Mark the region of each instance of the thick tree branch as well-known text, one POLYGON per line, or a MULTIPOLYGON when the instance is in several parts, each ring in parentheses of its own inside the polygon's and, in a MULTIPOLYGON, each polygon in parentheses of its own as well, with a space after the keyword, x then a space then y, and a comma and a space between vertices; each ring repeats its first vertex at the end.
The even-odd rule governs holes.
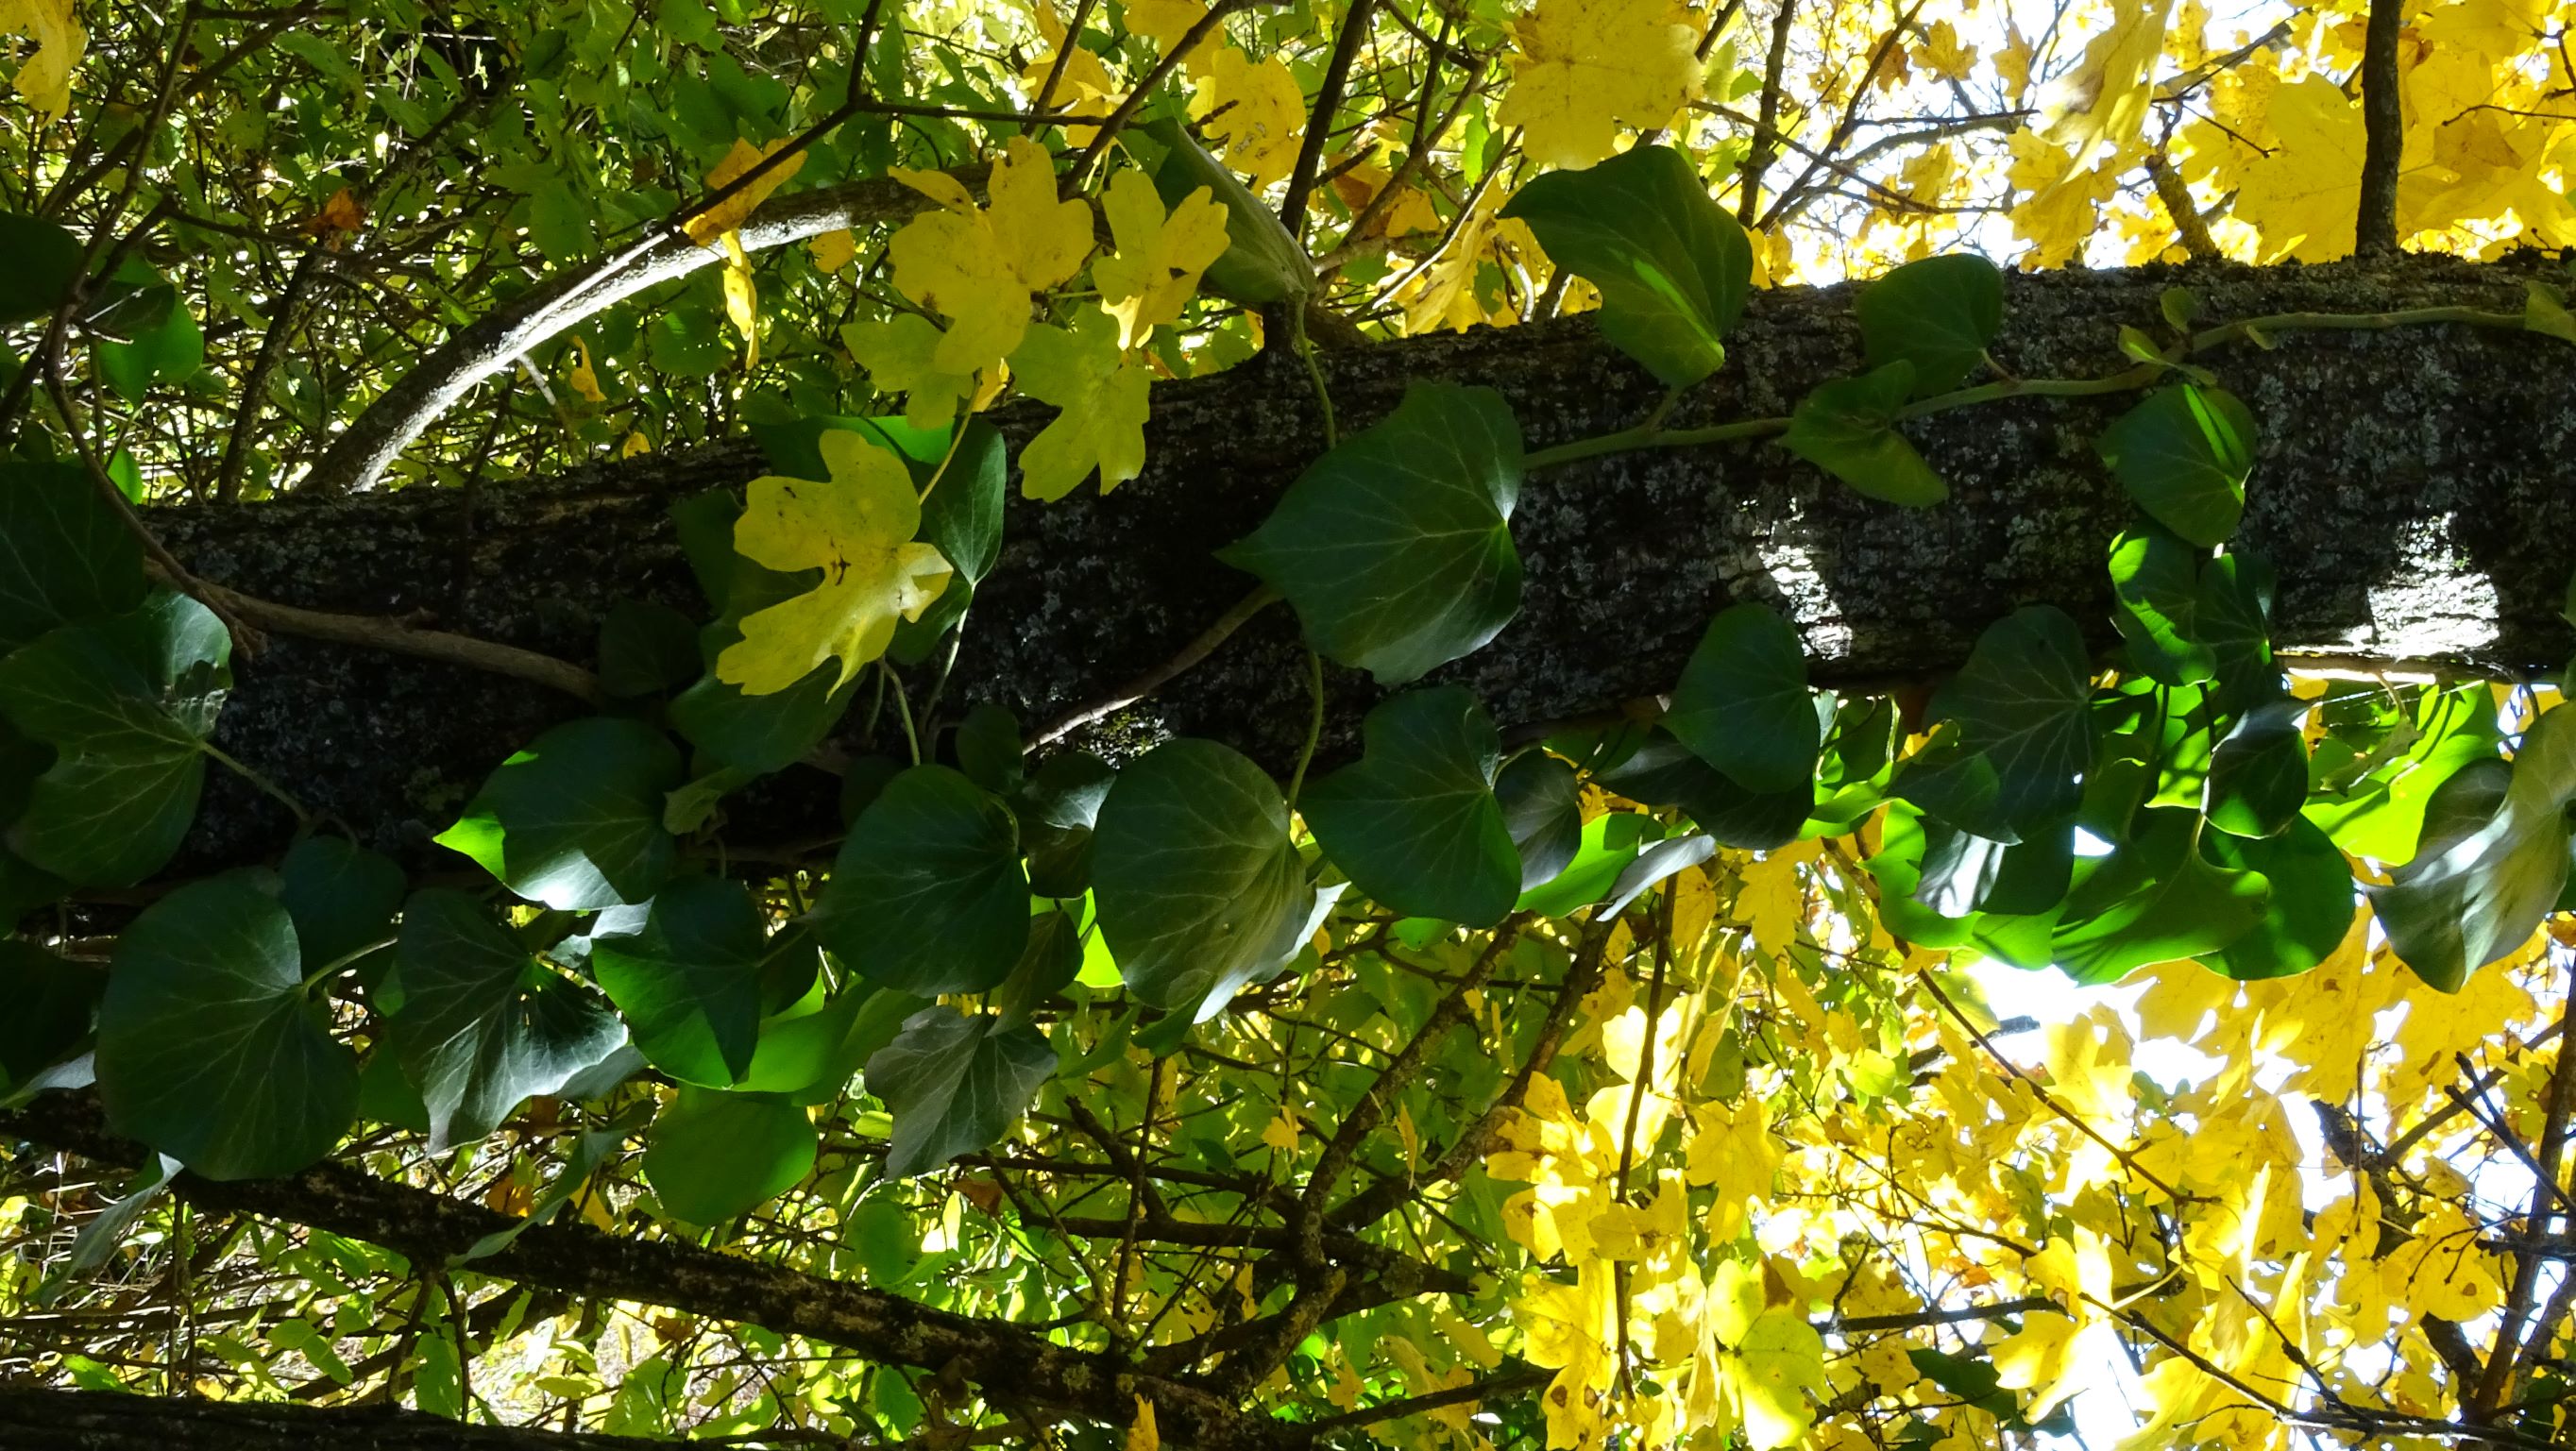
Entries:
POLYGON ((414 1411, 389 1408, 320 1408, 290 1404, 188 1400, 97 1392, 0 1385, 0 1451, 351 1451, 668 1451, 684 1443, 526 1428, 474 1426, 414 1411))

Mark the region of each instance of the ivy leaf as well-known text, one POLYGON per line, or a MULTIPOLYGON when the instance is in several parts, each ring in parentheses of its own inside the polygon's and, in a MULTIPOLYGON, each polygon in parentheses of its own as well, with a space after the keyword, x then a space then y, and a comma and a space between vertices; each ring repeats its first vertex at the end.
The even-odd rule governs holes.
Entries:
POLYGON ((332 1038, 324 1008, 306 991, 297 934, 286 908, 239 875, 185 885, 145 910, 119 936, 100 1009, 97 1063, 100 1090, 112 1126, 215 1180, 275 1177, 295 1173, 329 1153, 356 1117, 359 1074, 354 1051, 332 1038))
POLYGON ((2219 951, 2238 939, 2262 920, 2271 898, 2270 884, 2259 873, 2214 866, 2199 853, 2200 821, 2193 812, 2170 808, 2144 809, 2130 839, 2108 856, 2080 860, 2062 918, 2051 939, 2051 959, 2080 984, 2113 983, 2140 965, 2219 951))
POLYGON ((1284 965, 1306 940, 1314 896, 1292 840, 1288 810, 1275 785, 1249 759, 1215 742, 1184 738, 1160 745, 1122 770, 1099 809, 1094 835, 1093 883, 1100 927, 1132 993, 1148 1005, 1201 1022, 1223 1009, 1238 989, 1284 965))
POLYGON ((2268 561, 2256 554, 2236 550, 2203 566, 2196 612, 2201 640, 2211 648, 2215 662, 2215 682, 2209 694, 2219 710, 2233 715, 2282 693, 2283 678, 2274 658, 2269 636, 2269 616, 2274 590, 2274 573, 2268 561))
POLYGON ((25 807, 6 835, 9 847, 35 866, 78 884, 128 886, 159 868, 176 851, 194 817, 205 770, 205 744, 229 687, 229 635, 215 615, 185 596, 163 592, 127 615, 58 627, 0 660, 0 711, 27 739, 53 747, 57 758, 32 784, 25 807))
POLYGON ((907 1020, 899 1036, 868 1059, 863 1075, 867 1090, 885 1102, 894 1124, 884 1172, 891 1177, 910 1177, 929 1172, 964 1154, 990 1148, 1025 1111, 1036 1092, 1056 1068, 1056 1054, 1038 1030, 1025 1026, 1005 1028, 994 1014, 966 1016, 949 1007, 933 1006, 907 1020))
POLYGON ((656 893, 642 919, 628 931, 592 933, 590 965, 598 984, 625 1017, 636 1048, 650 1064, 688 1083, 721 1088, 738 1082, 748 1071, 759 1033, 762 1004, 761 971, 768 943, 759 912, 741 883, 708 876, 685 876, 656 893))
POLYGON ((0 1001, 10 1004, 8 1013, 0 1018, 0 1097, 5 1097, 72 1052, 90 1032, 104 986, 104 977, 91 967, 74 964, 23 938, 0 939, 0 1001))
POLYGON ((1501 395, 1487 388, 1416 382, 1387 420, 1344 441, 1305 471, 1256 533, 1222 551, 1220 557, 1263 578, 1289 599, 1316 650, 1339 663, 1370 670, 1382 685, 1401 685, 1490 641, 1518 610, 1523 569, 1507 527, 1523 475, 1519 424, 1501 395))
POLYGON ((529 1096, 553 1093, 626 1043, 626 1029, 592 991, 538 962, 488 916, 477 900, 460 892, 434 888, 415 894, 407 905, 397 945, 402 1003, 390 1016, 390 1037, 405 1074, 427 1108, 431 1153, 487 1136, 529 1096))
POLYGON ((911 995, 857 984, 840 992, 814 1011, 799 1015, 781 1014, 764 1021, 749 1073, 740 1086, 745 1091, 782 1093, 803 1105, 835 1098, 871 1055, 894 1038, 904 1021, 929 1004, 911 995))
POLYGON ((1602 787, 1645 805, 1680 807, 1701 830, 1725 846, 1765 851, 1797 839, 1815 800, 1812 782, 1806 781, 1781 792, 1751 792, 1701 759, 1660 726, 1617 765, 1594 773, 1602 787))
POLYGON ((649 900, 677 867, 677 844, 662 823, 666 794, 682 783, 679 754, 662 733, 634 720, 598 716, 551 727, 494 772, 457 822, 433 839, 471 858, 521 896, 562 910, 589 910, 649 900))
POLYGON ((640 1168, 666 1213, 692 1225, 711 1226, 730 1220, 788 1191, 812 1172, 820 1143, 817 1129, 804 1110, 780 1095, 721 1091, 685 1085, 648 1128, 640 1168))
POLYGON ((1791 451, 1867 496, 1908 507, 1926 507, 1947 498, 1947 486, 1893 425, 1914 389, 1915 367, 1902 358, 1861 375, 1823 383, 1803 398, 1780 442, 1791 451))
POLYGON ((1688 159, 1667 145, 1641 145, 1586 169, 1545 174, 1523 186, 1499 215, 1525 221, 1552 262, 1592 282, 1601 294, 1601 334, 1670 387, 1686 387, 1716 372, 1726 358, 1722 338, 1740 316, 1750 285, 1751 247, 1743 228, 1712 199, 1688 159))
POLYGON ((1556 879, 1575 858, 1582 845, 1584 826, 1580 803, 1580 777, 1572 765, 1541 750, 1530 750, 1514 758, 1500 773, 1493 788, 1520 863, 1520 890, 1525 892, 1556 879))
POLYGON ((280 864, 279 899, 293 921, 300 945, 304 972, 312 973, 390 938, 407 883, 402 868, 384 855, 335 837, 313 836, 295 844, 280 864))
POLYGON ((2206 814, 2210 824, 2223 832, 2242 837, 2274 837, 2299 816, 2309 791, 2309 754, 2302 727, 2307 704, 2286 698, 2264 703, 2243 714, 2212 750, 2206 789, 2206 814))
POLYGON ((1031 890, 1042 897, 1071 898, 1082 896, 1090 884, 1093 834, 1098 811, 1117 774, 1106 762, 1088 752, 1062 751, 1050 756, 1021 789, 1014 806, 1026 852, 1031 890))
POLYGON ((918 435, 908 440, 896 434, 890 420, 873 421, 875 430, 896 440, 918 484, 931 490, 921 503, 920 539, 936 548, 954 571, 948 585, 919 617, 899 624, 888 655, 899 664, 916 664, 930 657, 932 645, 965 615, 978 587, 997 563, 1003 541, 1010 457, 1006 440, 988 420, 976 416, 961 423, 953 444, 944 433, 918 435))
POLYGON ((2242 934, 2201 961, 2213 970, 2238 981, 2278 978, 2308 971, 2332 955, 2352 926, 2358 890, 2348 862, 2322 830, 2304 819, 2294 819, 2282 833, 2264 839, 2215 834, 2204 837, 2201 849, 2220 869, 2258 872, 2271 888, 2268 909, 2242 934))
POLYGON ((202 368, 206 350, 200 326, 186 307, 176 302, 175 290, 145 269, 159 291, 170 295, 165 315, 149 325, 120 327, 125 338, 102 338, 96 346, 95 357, 99 375, 119 397, 130 403, 141 403, 157 384, 184 382, 202 368))
POLYGON ((1007 977, 1027 941, 1030 893, 1011 816, 1002 805, 955 769, 923 764, 898 774, 859 818, 845 840, 812 924, 820 940, 871 982, 922 996, 987 991, 1007 977))
MULTIPOLYGON (((79 276, 85 252, 79 239, 60 225, 43 217, 0 211, 0 324, 21 323, 50 316, 61 307, 79 276)), ((57 80, 61 97, 68 99, 68 62, 57 80)), ((35 67, 18 72, 24 90, 35 67)), ((44 55, 55 53, 50 45, 44 55)))
POLYGON ((1105 313, 1118 321, 1118 346, 1130 349, 1146 339, 1156 325, 1178 320, 1202 273, 1229 249, 1227 214, 1207 186, 1198 187, 1166 211, 1151 179, 1133 169, 1120 172, 1108 185, 1100 206, 1116 242, 1115 255, 1101 258, 1092 265, 1105 313))
POLYGON ((1979 364, 2001 325, 2003 299, 2002 275, 1992 262, 1971 252, 1923 258, 1903 265, 1866 286, 1855 306, 1867 357, 1875 368, 1905 360, 1914 366, 1913 390, 1921 396, 1956 388, 1979 364))
POLYGON ((2561 707, 2541 713, 2524 733, 2500 792, 2492 769, 2465 768, 2436 791, 2426 813, 2423 844, 2416 859, 2394 872, 2391 884, 2367 889, 2395 953, 2423 980, 2440 991, 2457 992, 2470 973, 2521 948, 2553 908, 2565 888, 2570 866, 2570 832, 2565 809, 2576 800, 2576 711, 2561 707))
POLYGON ((1402 693, 1372 708, 1364 722, 1364 757, 1310 785, 1298 806, 1331 859, 1372 899, 1401 915, 1439 918, 1484 928, 1502 920, 1520 891, 1520 861, 1494 787, 1500 760, 1499 734, 1480 702, 1462 687, 1445 686, 1402 693))
POLYGON ((1814 776, 1823 732, 1809 687, 1803 645, 1795 628, 1774 609, 1746 602, 1729 608, 1714 617, 1685 667, 1663 724, 1698 756, 1751 792, 1791 792, 1808 785, 1814 776))
POLYGON ((81 469, 56 464, 0 463, 0 655, 56 627, 128 613, 143 603, 147 592, 140 544, 81 469))
POLYGON ((2200 560, 2186 540, 2149 520, 2115 537, 2110 551, 2109 570, 2116 600, 2114 620, 2137 668, 2164 685, 2179 686, 2201 685, 2215 676, 2216 656, 2210 646, 2197 638, 2200 560))
POLYGON ((1150 369, 1128 359, 1121 350, 1117 324, 1106 312, 1084 311, 1071 330, 1036 323, 1010 358, 1015 378, 1023 390, 1061 410, 1021 451, 1022 493, 1047 503, 1064 497, 1096 471, 1104 494, 1141 473, 1145 454, 1143 429, 1149 415, 1150 369))
POLYGON ((1955 726, 1955 737, 1910 759, 1896 782, 1903 795, 1955 827, 2004 844, 2020 840, 2022 829, 2076 812, 2082 797, 2080 778, 2091 758, 2090 664, 2083 640, 2071 619, 2053 606, 2027 606, 1984 631, 1964 668, 1935 698, 1936 716, 1955 726))
POLYGON ((2242 519, 2245 482, 2252 467, 2256 425, 2250 411, 2230 393, 2186 382, 2151 394, 2105 430, 2097 442, 2098 452, 2130 494, 2149 515, 2188 542, 2204 548, 2215 547, 2233 535, 2242 519))
POLYGON ((749 614, 741 620, 742 640, 718 656, 716 678, 756 696, 787 689, 835 655, 842 660, 836 689, 885 652, 900 618, 918 619, 946 586, 953 570, 935 546, 915 541, 922 513, 909 472, 891 451, 873 446, 852 432, 826 433, 818 443, 832 476, 828 483, 769 476, 754 480, 734 537, 736 550, 762 567, 783 572, 821 567, 824 578, 810 591, 749 614))

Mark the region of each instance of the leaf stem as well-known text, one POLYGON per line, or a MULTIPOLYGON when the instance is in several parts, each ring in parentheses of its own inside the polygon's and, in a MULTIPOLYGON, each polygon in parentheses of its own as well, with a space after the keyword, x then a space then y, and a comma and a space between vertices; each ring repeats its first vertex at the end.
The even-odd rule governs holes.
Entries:
POLYGON ((1338 436, 1334 409, 1324 377, 1315 357, 1313 345, 1308 337, 1303 307, 1301 303, 1287 310, 1292 345, 1306 369, 1319 409, 1327 450, 1337 446, 1338 436))
POLYGON ((897 708, 898 716, 908 744, 912 765, 919 766, 922 761, 921 746, 905 690, 899 678, 891 668, 880 661, 880 670, 897 708))
POLYGON ((388 937, 362 946, 345 953, 310 973, 303 979, 299 992, 309 994, 319 985, 369 955, 395 946, 399 938, 388 937))
POLYGON ((201 740, 196 744, 201 752, 234 772, 265 794, 287 807, 297 820, 299 832, 309 830, 313 824, 312 814, 305 805, 266 776, 232 757, 208 741, 201 740))
POLYGON ((1301 791, 1304 778, 1318 745, 1325 712, 1325 701, 1321 657, 1310 644, 1306 651, 1309 668, 1309 684, 1312 707, 1308 730, 1286 793, 1287 804, 1293 809, 1301 791))

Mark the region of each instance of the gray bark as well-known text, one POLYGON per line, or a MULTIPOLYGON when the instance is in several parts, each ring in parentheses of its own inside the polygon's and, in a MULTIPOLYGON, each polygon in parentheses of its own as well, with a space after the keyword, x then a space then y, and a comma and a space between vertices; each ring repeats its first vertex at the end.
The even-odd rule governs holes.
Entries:
POLYGON ((537 1429, 472 1426, 398 1408, 317 1408, 287 1405, 172 1399, 112 1393, 0 1385, 0 1451, 352 1451, 666 1451, 680 1443, 627 1437, 578 1434, 537 1429))
MULTIPOLYGON (((2023 603, 2055 602, 2109 642, 2104 548, 2131 513, 2091 442, 2134 398, 2021 399, 1943 414, 1906 427, 1953 492, 1941 507, 1908 511, 1859 497, 1768 442, 1618 455, 1531 477, 1512 525, 1528 572, 1521 614, 1496 642, 1431 677, 1472 686, 1508 729, 1579 715, 1667 689, 1711 613, 1741 599, 1776 605, 1802 629, 1819 681, 1925 677, 1957 664, 1983 626, 2023 603)), ((2441 325, 2375 333, 2298 333, 2202 359, 2254 409, 2263 433, 2241 545, 2270 553, 2281 572, 2274 633, 2281 648, 2519 673, 2564 663, 2576 638, 2558 614, 2576 549, 2576 348, 2541 335, 2441 325)), ((247 592, 323 609, 430 613, 442 627, 585 659, 601 612, 624 596, 702 609, 663 514, 672 500, 762 473, 755 448, 737 440, 468 493, 415 491, 160 512, 153 521, 193 571, 247 592)), ((1321 444, 1303 369, 1275 355, 1212 378, 1158 385, 1146 474, 1109 495, 1013 506, 1003 559, 975 603, 947 701, 1005 703, 1033 723, 1100 695, 1171 655, 1253 583, 1209 553, 1252 529, 1321 444)), ((219 739, 307 800, 413 860, 489 769, 535 731, 584 707, 523 684, 345 647, 281 638, 240 675, 219 739)), ((2537 257, 2482 266, 2431 257, 2264 270, 2221 264, 2014 276, 1995 359, 2018 377, 2093 376, 2119 371, 2118 325, 2159 330, 2157 294, 2179 283, 2200 293, 2202 325, 2285 311, 2371 312, 2447 303, 2517 311, 2537 257)), ((1637 423, 1660 391, 1578 317, 1523 328, 1418 338, 1324 357, 1345 430, 1383 416, 1415 378, 1491 385, 1512 400, 1532 449, 1637 423)), ((1165 731, 1218 737, 1285 771, 1305 727, 1303 656, 1286 609, 1275 609, 1109 732, 1127 742, 1165 731)), ((1859 363, 1848 288, 1760 293, 1734 333, 1728 366, 1676 409, 1677 426, 1788 413, 1808 388, 1859 363)), ((182 867, 241 862, 282 842, 284 817, 234 782, 217 782, 182 867)), ((831 829, 829 780, 794 771, 734 810, 737 834, 786 841, 831 829)), ((1363 677, 1330 671, 1326 756, 1346 747, 1375 691, 1363 677)), ((1020 408, 1001 420, 1023 442, 1052 411, 1020 408)))

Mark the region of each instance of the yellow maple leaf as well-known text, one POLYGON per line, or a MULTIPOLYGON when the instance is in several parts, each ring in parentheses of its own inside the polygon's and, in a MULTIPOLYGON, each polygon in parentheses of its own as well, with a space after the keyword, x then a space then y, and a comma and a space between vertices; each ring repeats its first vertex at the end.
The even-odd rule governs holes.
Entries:
POLYGON ((642 431, 630 431, 620 448, 619 458, 630 458, 651 452, 651 442, 642 431))
POLYGON ((1208 6, 1201 0, 1129 0, 1124 7, 1125 23, 1129 30, 1153 40, 1166 51, 1207 15, 1208 6))
POLYGON ((840 684, 885 652, 899 618, 916 619, 948 586, 952 567, 934 546, 914 539, 920 523, 920 506, 904 462, 852 432, 833 430, 820 435, 819 447, 831 477, 828 483, 771 476, 755 479, 734 536, 736 551, 760 565, 785 572, 821 567, 825 575, 815 589, 749 615, 741 622, 742 639, 718 656, 717 678, 755 696, 782 691, 834 656, 841 657, 840 684))
POLYGON ((1659 127, 1698 93, 1703 71, 1695 53, 1700 31, 1688 10, 1667 0, 1541 0, 1531 13, 1512 22, 1514 81, 1495 116, 1498 125, 1524 127, 1523 148, 1539 163, 1563 167, 1587 166, 1612 154, 1620 127, 1659 127))
POLYGON ((1257 63, 1238 47, 1224 46, 1197 72, 1202 78, 1189 107, 1192 118, 1206 118, 1205 133, 1218 143, 1223 159, 1231 169, 1245 174, 1256 192, 1285 178, 1292 169, 1306 120, 1304 94, 1284 60, 1276 55, 1257 63))
POLYGON ((952 322, 932 358, 939 371, 954 375, 975 374, 1017 349, 1029 325, 1031 295, 1069 279, 1079 268, 1092 243, 1091 214, 1084 202, 1057 200, 1055 175, 1046 150, 1026 138, 1013 137, 991 172, 989 208, 977 208, 961 183, 943 173, 895 169, 892 175, 940 204, 897 231, 889 245, 895 286, 912 300, 945 314, 952 322))
POLYGON ((2287 256, 2309 263, 2348 255, 2354 243, 2365 127, 2359 110, 2328 77, 2315 74, 2280 88, 2272 97, 2267 116, 2275 141, 2272 153, 2248 167, 2233 213, 2261 234, 2260 262, 2273 262, 2287 256))
POLYGON ((35 52, 21 61, 15 79, 15 89, 46 120, 60 119, 69 110, 71 77, 85 50, 86 35, 73 14, 73 0, 0 0, 0 34, 25 36, 36 44, 35 52))
POLYGON ((1062 498, 1097 469, 1104 493, 1142 472, 1150 379, 1148 368, 1128 360, 1118 345, 1117 326, 1104 312, 1090 310, 1069 330, 1046 325, 1033 326, 1010 362, 1022 389, 1062 410, 1021 452, 1023 493, 1044 502, 1062 498))
POLYGON ((1962 43, 1954 25, 1946 19, 1932 21, 1924 30, 1924 41, 1918 55, 1923 65, 1945 80, 1966 81, 1973 70, 1978 56, 1977 48, 1962 43))
POLYGON ((824 233, 809 240, 807 246, 814 265, 820 271, 826 274, 835 273, 850 265, 856 258, 856 240, 850 229, 842 228, 824 233))
POLYGON ((1285 1153, 1295 1153, 1299 1138, 1299 1129, 1294 1107, 1283 1106, 1280 1111, 1265 1127, 1262 1134, 1262 1141, 1270 1147, 1285 1153))
POLYGON ((592 358, 585 339, 576 337, 577 360, 567 371, 567 383, 574 393, 591 403, 598 404, 606 401, 595 371, 592 358))
POLYGON ((1155 1404, 1144 1395, 1135 1395, 1136 1413, 1125 1440, 1125 1451, 1159 1451, 1159 1439, 1155 1404))
MULTIPOLYGON (((808 153, 801 151, 774 165, 730 198, 686 221, 687 235, 701 246, 712 244, 720 235, 737 230, 769 195, 800 171, 808 153)), ((785 146, 784 140, 759 148, 737 137, 728 153, 704 178, 711 191, 728 186, 785 146)))
POLYGON ((2116 0, 2110 27, 2091 41, 2077 67, 2047 87, 2042 97, 2040 135, 2071 156, 2070 170, 2080 172, 2139 138, 2149 108, 2154 67, 2162 50, 2172 0, 2116 0))
POLYGON ((747 343, 744 368, 748 371, 757 366, 759 352, 757 295, 748 255, 742 247, 738 231, 727 231, 721 236, 727 259, 722 272, 722 286, 728 318, 747 343))
POLYGON ((2459 0, 2432 10, 2418 26, 2424 44, 2437 55, 2452 47, 2463 47, 2497 60, 2512 57, 2533 45, 2544 32, 2552 0, 2459 0))
POLYGON ((959 402, 975 392, 976 375, 941 372, 934 361, 943 337, 936 325, 916 314, 904 313, 888 319, 860 321, 845 325, 841 331, 842 343, 869 373, 872 385, 879 393, 905 395, 905 419, 921 427, 939 427, 955 417, 959 402))
POLYGON ((1228 249, 1227 215, 1208 187, 1198 187, 1167 214, 1154 187, 1141 171, 1121 171, 1110 183, 1102 204, 1116 242, 1116 253, 1095 263, 1092 273, 1102 295, 1104 309, 1120 323, 1120 346, 1133 348, 1155 325, 1178 320, 1203 271, 1228 249))
POLYGON ((1757 1268, 1732 1260, 1722 1263, 1709 1288, 1712 1329, 1727 1351, 1724 1373, 1739 1412, 1747 1444, 1760 1451, 1792 1445, 1805 1437, 1814 1415, 1807 1396, 1827 1392, 1822 1338, 1807 1320, 1797 1293, 1768 1262, 1757 1268))
POLYGON ((2000 1386, 2032 1393, 2024 1415, 2042 1420, 2062 1401, 2080 1388, 2084 1379, 2097 1368, 2077 1357, 2082 1324, 2066 1315, 2040 1311, 2027 1317, 2021 1330, 1996 1344, 1992 1353, 2000 1386))

